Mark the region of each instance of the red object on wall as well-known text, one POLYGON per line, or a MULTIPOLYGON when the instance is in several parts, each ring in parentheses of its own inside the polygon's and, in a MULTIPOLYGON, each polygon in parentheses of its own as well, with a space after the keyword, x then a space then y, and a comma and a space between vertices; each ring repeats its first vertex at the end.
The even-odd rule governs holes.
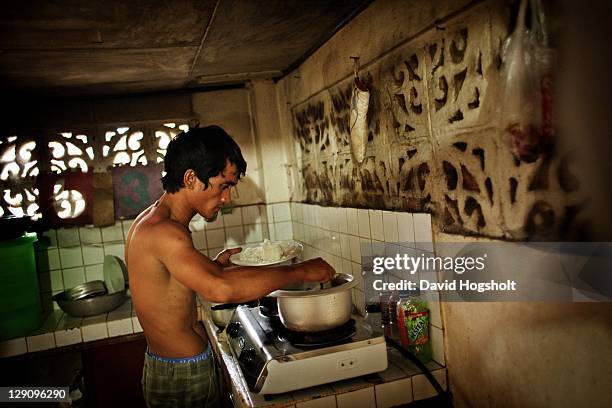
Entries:
POLYGON ((80 171, 71 171, 60 174, 40 174, 36 181, 39 192, 39 203, 42 216, 45 221, 52 227, 57 227, 75 225, 92 224, 92 218, 93 193, 92 180, 92 172, 84 173, 80 171), (82 213, 73 218, 59 218, 55 203, 54 186, 57 184, 63 184, 63 189, 59 192, 64 191, 76 190, 82 195, 85 202, 85 207, 82 213))

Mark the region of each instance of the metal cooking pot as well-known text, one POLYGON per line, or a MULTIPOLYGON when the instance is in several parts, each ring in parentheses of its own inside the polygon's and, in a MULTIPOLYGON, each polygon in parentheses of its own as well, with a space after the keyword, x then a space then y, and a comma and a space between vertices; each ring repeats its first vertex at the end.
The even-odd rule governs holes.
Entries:
POLYGON ((210 312, 213 323, 217 326, 221 328, 225 327, 229 322, 237 306, 244 305, 251 307, 257 306, 255 302, 245 302, 243 303, 210 303, 210 312))
POLYGON ((224 327, 227 325, 237 306, 237 304, 227 304, 211 303, 211 316, 213 323, 219 327, 224 327))
POLYGON ((351 275, 345 274, 337 274, 331 282, 331 288, 324 289, 317 283, 305 283, 302 288, 295 290, 277 290, 268 295, 277 298, 279 316, 284 326, 291 330, 303 332, 311 332, 332 329, 345 323, 350 319, 352 310, 352 301, 351 290, 357 283, 351 275))

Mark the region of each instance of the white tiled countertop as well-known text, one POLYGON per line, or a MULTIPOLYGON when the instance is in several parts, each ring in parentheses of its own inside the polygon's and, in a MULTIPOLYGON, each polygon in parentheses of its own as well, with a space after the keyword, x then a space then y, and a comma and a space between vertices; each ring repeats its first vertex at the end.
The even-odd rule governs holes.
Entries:
MULTIPOLYGON (((203 307, 201 311, 201 318, 209 335, 217 359, 232 381, 233 402, 236 407, 294 407, 298 408, 315 407, 391 407, 435 396, 436 392, 422 373, 395 349, 388 347, 389 366, 385 371, 378 373, 272 396, 267 398, 250 392, 238 365, 231 352, 225 338, 225 334, 216 327, 203 307)), ((446 369, 435 362, 431 362, 426 365, 445 390, 446 388, 446 369)))
POLYGON ((40 328, 26 336, 7 340, 0 342, 0 358, 8 357, 87 342, 143 332, 132 305, 130 297, 118 308, 108 313, 82 318, 70 316, 60 310, 56 310, 47 315, 46 320, 40 328))

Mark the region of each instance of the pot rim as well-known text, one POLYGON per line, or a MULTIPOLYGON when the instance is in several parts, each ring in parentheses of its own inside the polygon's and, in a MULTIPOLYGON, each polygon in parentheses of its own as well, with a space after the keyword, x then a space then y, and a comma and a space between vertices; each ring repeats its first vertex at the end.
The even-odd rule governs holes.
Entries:
POLYGON ((317 297, 344 292, 353 288, 358 282, 349 274, 340 273, 335 275, 334 279, 342 279, 346 281, 342 284, 328 289, 295 291, 291 290, 275 290, 267 296, 281 298, 296 298, 317 297))

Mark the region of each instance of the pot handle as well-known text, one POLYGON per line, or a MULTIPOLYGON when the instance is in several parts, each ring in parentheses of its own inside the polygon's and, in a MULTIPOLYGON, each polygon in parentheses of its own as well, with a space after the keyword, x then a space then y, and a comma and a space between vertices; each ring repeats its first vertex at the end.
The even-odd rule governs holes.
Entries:
POLYGON ((220 310, 226 310, 236 308, 236 307, 244 304, 245 305, 247 304, 245 303, 224 303, 226 304, 214 305, 216 306, 211 306, 211 310, 215 311, 220 310))

